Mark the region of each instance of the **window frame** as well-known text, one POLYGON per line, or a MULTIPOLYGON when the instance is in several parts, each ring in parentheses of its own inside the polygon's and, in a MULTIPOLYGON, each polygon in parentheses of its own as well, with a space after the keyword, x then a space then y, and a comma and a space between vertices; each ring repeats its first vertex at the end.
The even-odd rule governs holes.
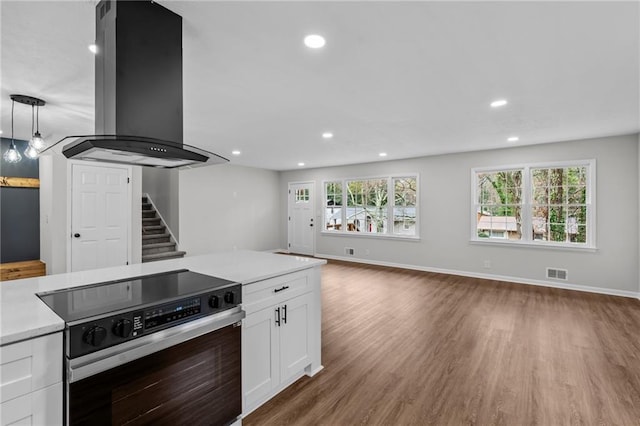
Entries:
POLYGON ((503 166, 479 167, 471 168, 470 242, 479 244, 521 246, 545 248, 569 249, 593 251, 597 250, 596 235, 596 160, 591 158, 586 160, 577 160, 514 164, 503 166), (557 168, 569 168, 571 167, 586 167, 586 183, 585 206, 587 210, 586 233, 586 243, 580 243, 534 240, 531 232, 522 232, 521 240, 515 240, 492 238, 479 238, 477 230, 478 188, 477 173, 501 172, 518 170, 522 170, 522 196, 521 200, 522 222, 522 229, 533 229, 532 209, 533 205, 533 189, 531 175, 532 169, 557 168))
POLYGON ((393 239, 416 240, 420 240, 419 212, 420 200, 419 188, 420 186, 420 177, 418 173, 395 173, 397 174, 337 178, 333 179, 326 179, 322 181, 322 200, 323 206, 321 234, 325 235, 355 237, 393 239), (348 231, 346 225, 343 228, 342 224, 347 224, 347 199, 348 195, 347 186, 347 182, 360 181, 369 181, 372 180, 385 180, 387 184, 387 203, 386 208, 387 220, 386 233, 348 231), (414 178, 416 182, 415 221, 415 231, 414 235, 394 233, 394 226, 393 222, 395 202, 395 179, 401 179, 403 178, 414 178), (342 183, 341 227, 339 230, 333 229, 326 229, 327 223, 326 211, 328 195, 327 190, 327 183, 342 183))

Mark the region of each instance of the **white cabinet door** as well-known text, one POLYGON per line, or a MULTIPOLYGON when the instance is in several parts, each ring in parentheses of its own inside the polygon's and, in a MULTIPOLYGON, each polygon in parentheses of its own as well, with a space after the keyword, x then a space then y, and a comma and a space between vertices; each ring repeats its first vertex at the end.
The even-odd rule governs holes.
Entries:
POLYGON ((249 315, 244 319, 242 331, 242 348, 243 354, 242 365, 244 404, 244 412, 252 409, 254 405, 263 401, 279 383, 278 356, 279 344, 278 340, 277 327, 275 323, 275 307, 270 307, 249 315))
POLYGON ((61 425, 63 421, 63 389, 62 380, 63 360, 63 340, 60 332, 0 347, 0 426, 15 425, 61 425))
POLYGON ((58 426, 63 424, 63 408, 62 383, 58 383, 0 404, 0 423, 2 426, 37 425, 58 426))
POLYGON ((286 382, 292 377, 297 374, 311 363, 310 346, 310 329, 312 296, 311 292, 287 301, 281 305, 282 317, 281 327, 279 327, 280 337, 280 374, 281 382, 286 382))

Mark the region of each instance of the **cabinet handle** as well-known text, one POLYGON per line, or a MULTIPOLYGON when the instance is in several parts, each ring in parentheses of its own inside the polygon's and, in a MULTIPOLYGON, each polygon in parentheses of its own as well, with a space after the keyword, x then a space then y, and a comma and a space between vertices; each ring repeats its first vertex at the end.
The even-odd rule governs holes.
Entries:
POLYGON ((287 321, 286 319, 287 309, 287 305, 284 305, 282 309, 283 309, 282 320, 285 325, 287 321))
POLYGON ((274 293, 277 293, 281 291, 285 290, 289 288, 289 286, 284 286, 278 289, 273 289, 274 293))
POLYGON ((280 308, 278 307, 275 311, 276 315, 276 318, 275 322, 277 326, 280 326, 280 308))

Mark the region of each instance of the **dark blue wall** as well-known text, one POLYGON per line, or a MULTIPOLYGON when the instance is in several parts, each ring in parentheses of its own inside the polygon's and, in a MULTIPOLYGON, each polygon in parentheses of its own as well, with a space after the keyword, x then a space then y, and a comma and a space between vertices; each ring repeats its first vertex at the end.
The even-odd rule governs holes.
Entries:
MULTIPOLYGON (((39 197, 39 188, 24 188, 0 187, 0 263, 14 262, 28 260, 40 260, 39 197)), ((30 159, 23 155, 28 143, 24 141, 15 141, 16 146, 23 158, 19 163, 13 164, 5 162, 2 156, 9 149, 10 139, 1 138, 0 167, 0 175, 7 177, 20 177, 39 178, 39 168, 38 159, 30 159)))

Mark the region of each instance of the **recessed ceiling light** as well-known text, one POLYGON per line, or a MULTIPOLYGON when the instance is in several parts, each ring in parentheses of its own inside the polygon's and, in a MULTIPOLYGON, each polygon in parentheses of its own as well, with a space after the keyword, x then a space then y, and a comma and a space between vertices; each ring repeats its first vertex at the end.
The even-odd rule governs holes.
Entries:
POLYGON ((515 142, 519 140, 519 137, 515 136, 512 136, 507 139, 508 142, 515 142))
POLYGON ((379 156, 382 157, 386 157, 387 155, 387 153, 386 152, 383 152, 379 153, 379 156))
POLYGON ((496 108, 494 107, 498 107, 506 105, 508 103, 507 100, 501 99, 502 100, 498 100, 491 102, 490 106, 496 108))
POLYGON ((322 48, 325 44, 326 43, 324 37, 321 36, 316 34, 311 34, 313 35, 308 35, 304 38, 304 42, 307 47, 314 49, 322 48))
POLYGON ((233 152, 232 150, 232 154, 237 156, 238 155, 242 154, 240 153, 242 152, 238 150, 234 150, 233 152))
POLYGON ((90 44, 88 47, 88 48, 93 54, 97 54, 98 48, 96 44, 90 44))
POLYGON ((324 132, 322 135, 323 138, 325 139, 329 139, 333 138, 333 133, 329 132, 324 132))
POLYGON ((305 163, 303 162, 299 162, 298 165, 299 166, 301 167, 305 165, 305 163))

